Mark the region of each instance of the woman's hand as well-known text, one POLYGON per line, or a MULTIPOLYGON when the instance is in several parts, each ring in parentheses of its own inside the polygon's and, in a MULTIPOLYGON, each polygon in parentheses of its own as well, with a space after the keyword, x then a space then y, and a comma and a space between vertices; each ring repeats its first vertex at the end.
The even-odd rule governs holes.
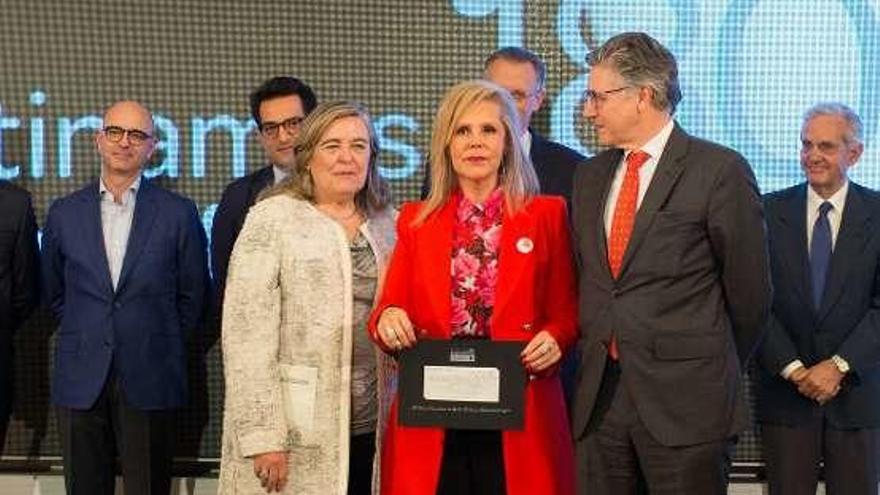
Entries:
POLYGON ((399 350, 411 347, 416 343, 416 337, 414 328, 405 310, 392 306, 385 309, 380 316, 377 325, 377 333, 379 338, 385 347, 394 350, 399 350))
POLYGON ((287 452, 269 452, 267 453, 259 454, 253 457, 253 468, 255 474, 260 480, 267 493, 278 492, 282 491, 287 481, 288 471, 287 456, 287 452))
POLYGON ((561 350, 554 337, 547 330, 542 330, 535 335, 529 342, 521 353, 522 363, 530 373, 537 373, 546 370, 559 362, 562 356, 561 350))

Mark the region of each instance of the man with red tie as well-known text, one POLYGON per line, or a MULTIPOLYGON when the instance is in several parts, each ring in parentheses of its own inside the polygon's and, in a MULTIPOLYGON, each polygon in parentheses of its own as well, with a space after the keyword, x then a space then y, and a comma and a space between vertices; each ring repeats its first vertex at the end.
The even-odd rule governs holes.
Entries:
POLYGON ((590 75, 583 111, 594 127, 600 143, 612 148, 595 156, 576 172, 573 194, 573 223, 580 274, 581 361, 572 410, 572 431, 575 439, 578 493, 628 495, 647 489, 653 495, 726 494, 730 446, 748 419, 741 389, 742 370, 758 341, 768 312, 771 291, 761 199, 750 165, 736 152, 686 134, 671 118, 681 97, 675 58, 663 45, 644 33, 626 33, 614 37, 589 55, 590 75))

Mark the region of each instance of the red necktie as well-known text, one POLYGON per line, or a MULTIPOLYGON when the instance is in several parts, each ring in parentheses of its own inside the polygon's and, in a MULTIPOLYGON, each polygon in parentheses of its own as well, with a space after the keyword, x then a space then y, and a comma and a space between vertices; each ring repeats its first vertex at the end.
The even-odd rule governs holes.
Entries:
MULTIPOLYGON (((630 153, 626 159, 626 169, 623 182, 617 198, 611 225, 611 231, 608 237, 608 260, 612 275, 615 279, 619 276, 624 255, 634 226, 639 190, 639 168, 651 157, 648 153, 638 150, 630 153)), ((608 349, 609 356, 616 361, 619 357, 617 343, 613 334, 608 349)))

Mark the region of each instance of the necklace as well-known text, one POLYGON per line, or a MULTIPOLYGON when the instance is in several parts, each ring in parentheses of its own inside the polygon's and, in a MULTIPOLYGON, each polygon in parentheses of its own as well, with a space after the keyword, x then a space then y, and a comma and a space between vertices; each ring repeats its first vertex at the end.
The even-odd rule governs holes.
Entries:
POLYGON ((321 211, 325 213, 325 214, 338 222, 344 222, 349 220, 359 213, 359 208, 355 205, 351 212, 343 215, 337 215, 332 213, 325 208, 321 208, 321 211))

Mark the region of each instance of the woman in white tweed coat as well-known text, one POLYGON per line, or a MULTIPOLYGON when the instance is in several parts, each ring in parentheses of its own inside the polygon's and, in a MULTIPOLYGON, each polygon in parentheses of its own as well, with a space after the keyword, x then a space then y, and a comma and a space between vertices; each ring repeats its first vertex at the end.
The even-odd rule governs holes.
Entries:
POLYGON ((250 211, 232 253, 225 294, 222 337, 226 390, 219 494, 254 495, 270 492, 289 494, 375 494, 371 480, 378 480, 378 464, 375 447, 385 427, 375 418, 386 418, 396 383, 394 363, 370 344, 364 325, 395 240, 394 213, 390 205, 388 187, 377 172, 377 139, 367 112, 357 104, 341 102, 318 106, 304 121, 296 141, 297 163, 290 177, 269 191, 250 211))

